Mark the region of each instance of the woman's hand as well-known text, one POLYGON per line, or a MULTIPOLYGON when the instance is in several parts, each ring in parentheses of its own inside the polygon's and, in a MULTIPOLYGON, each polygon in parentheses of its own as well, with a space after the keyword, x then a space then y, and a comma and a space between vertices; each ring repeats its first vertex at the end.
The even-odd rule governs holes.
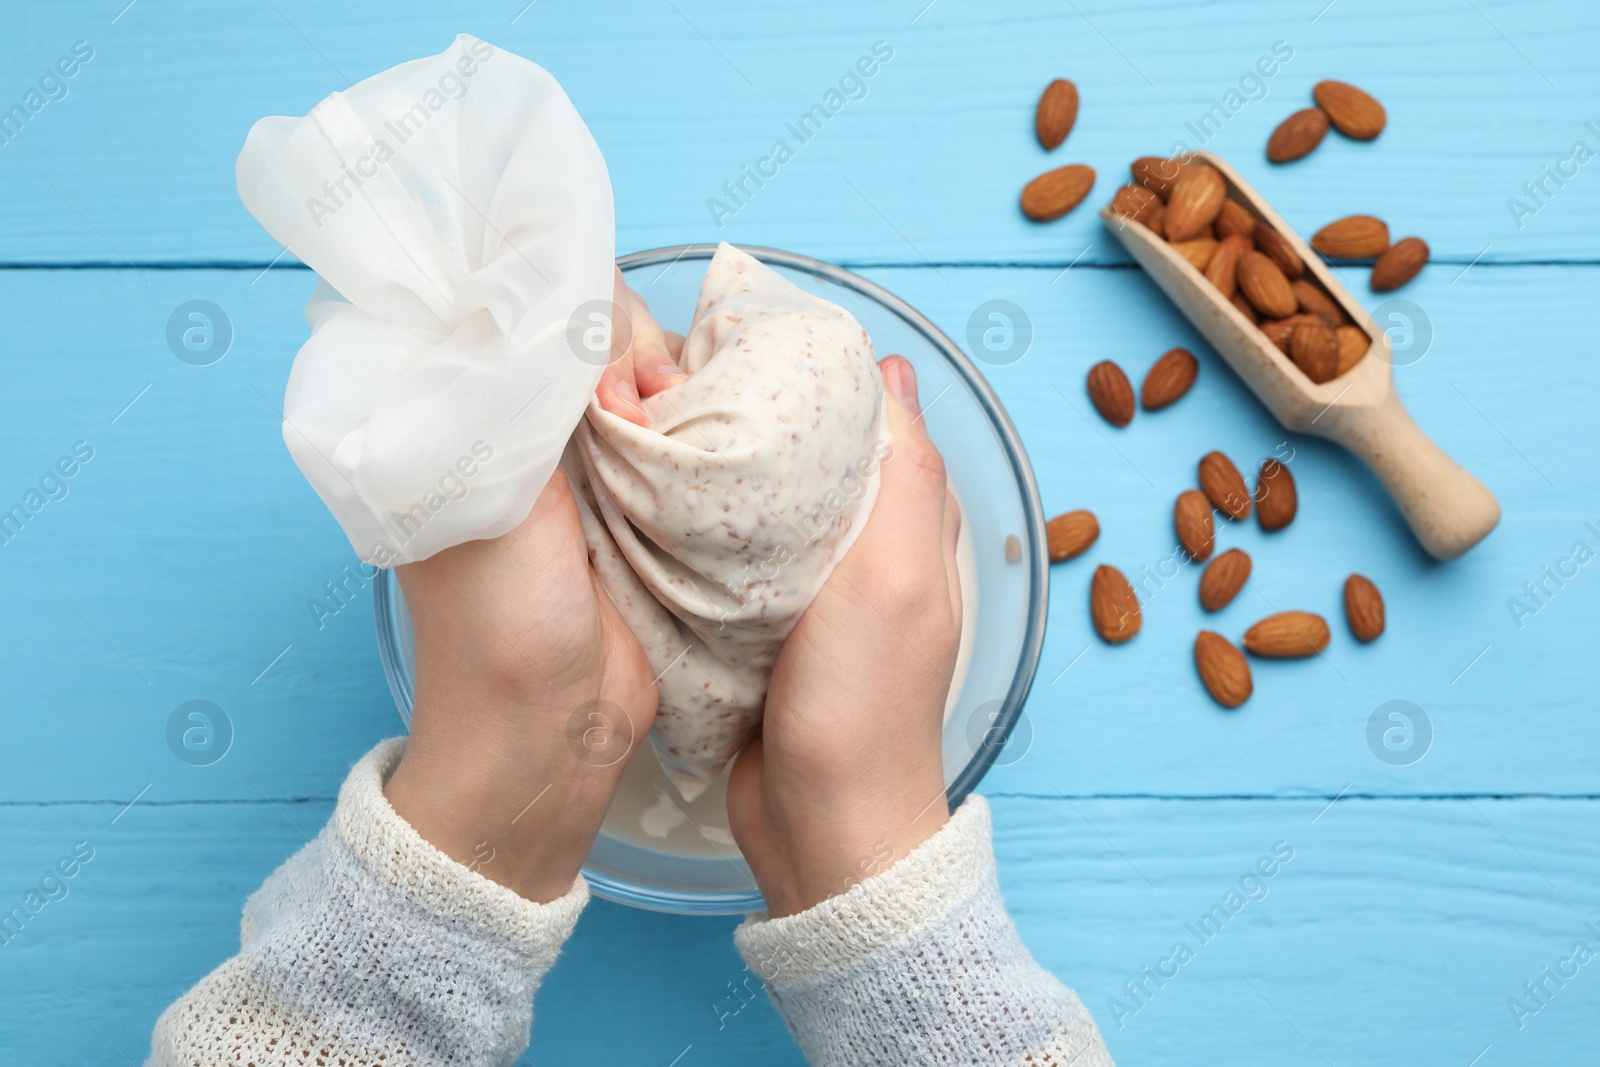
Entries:
POLYGON ((602 409, 640 426, 649 427, 649 421, 640 404, 641 398, 648 398, 688 379, 677 363, 684 341, 682 336, 663 329, 652 316, 643 298, 626 285, 619 269, 616 273, 612 333, 614 356, 604 372, 597 388, 597 396, 602 409))
POLYGON ((761 737, 742 750, 730 774, 728 801, 731 829, 775 917, 797 913, 880 871, 928 838, 948 821, 941 751, 943 715, 959 644, 962 610, 955 558, 960 512, 946 485, 945 469, 920 417, 914 372, 904 357, 882 360, 892 449, 881 465, 881 489, 866 527, 786 640, 771 677, 761 737))
MULTIPOLYGON (((453 858, 535 901, 550 901, 570 891, 633 750, 645 743, 657 706, 656 686, 643 650, 592 574, 572 492, 564 474, 557 470, 521 527, 499 538, 465 543, 397 571, 413 623, 417 663, 416 690, 409 747, 385 790, 392 805, 421 835, 453 858)), ((666 335, 618 276, 618 300, 628 302, 634 344, 608 367, 597 391, 605 407, 644 426, 648 422, 636 402, 636 379, 653 392, 675 383, 659 364, 669 360, 666 335)))

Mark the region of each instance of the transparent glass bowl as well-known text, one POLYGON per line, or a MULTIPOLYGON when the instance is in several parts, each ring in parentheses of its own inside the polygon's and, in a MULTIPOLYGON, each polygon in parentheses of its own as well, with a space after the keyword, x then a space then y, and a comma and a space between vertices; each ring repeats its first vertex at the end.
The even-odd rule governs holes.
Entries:
MULTIPOLYGON (((995 394, 967 356, 924 316, 883 288, 849 271, 797 253, 748 246, 744 250, 804 288, 849 310, 868 332, 880 357, 897 352, 914 363, 929 432, 945 458, 950 479, 961 501, 977 561, 977 615, 969 668, 943 734, 945 780, 952 810, 972 791, 991 765, 1015 760, 1001 755, 1018 721, 1039 661, 1046 622, 1048 566, 1042 505, 1022 443, 995 394), (1009 561, 1005 547, 1012 536, 1017 540, 1009 561)), ((679 857, 600 834, 583 869, 593 893, 606 899, 651 910, 691 914, 742 914, 765 906, 741 857, 679 857)), ((717 246, 700 243, 636 253, 618 261, 625 276, 667 327, 684 329, 692 316, 704 271, 717 246)), ((377 634, 382 665, 401 716, 409 728, 415 663, 410 621, 392 570, 382 570, 375 586, 377 634)))

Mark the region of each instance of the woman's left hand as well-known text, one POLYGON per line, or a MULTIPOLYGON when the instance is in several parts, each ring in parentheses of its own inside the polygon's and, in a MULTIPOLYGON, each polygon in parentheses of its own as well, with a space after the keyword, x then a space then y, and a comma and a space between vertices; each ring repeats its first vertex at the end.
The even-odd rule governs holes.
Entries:
POLYGON ((684 337, 663 329, 651 314, 643 297, 627 286, 618 270, 615 278, 614 313, 612 332, 615 354, 603 374, 596 392, 601 408, 639 426, 649 427, 649 419, 640 405, 642 401, 688 379, 679 364, 684 337))
POLYGON ((650 730, 657 704, 656 685, 642 648, 592 574, 571 487, 558 469, 522 525, 500 538, 468 542, 397 570, 414 627, 417 669, 410 742, 385 791, 394 809, 426 839, 453 858, 536 902, 552 901, 570 891, 627 764, 650 730))

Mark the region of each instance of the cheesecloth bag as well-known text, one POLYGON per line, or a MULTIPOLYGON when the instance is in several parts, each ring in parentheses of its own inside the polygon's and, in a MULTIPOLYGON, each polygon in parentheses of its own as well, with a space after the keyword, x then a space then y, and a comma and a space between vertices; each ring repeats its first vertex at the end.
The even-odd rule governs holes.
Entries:
POLYGON ((325 98, 306 117, 266 117, 252 127, 236 167, 240 199, 269 233, 322 278, 306 308, 312 334, 294 361, 284 400, 283 435, 291 454, 364 561, 381 567, 416 561, 464 541, 500 536, 525 520, 593 392, 610 351, 594 356, 568 336, 611 307, 614 273, 614 205, 605 163, 585 124, 555 79, 534 63, 463 34, 443 53, 399 65, 325 98))
POLYGON ((594 571, 642 644, 659 678, 659 708, 650 736, 660 763, 674 785, 690 801, 700 794, 758 729, 770 672, 781 645, 863 526, 879 488, 879 466, 888 450, 881 381, 869 336, 848 311, 803 291, 744 252, 723 242, 710 263, 680 359, 689 380, 641 402, 652 426, 645 429, 590 404, 563 463, 576 489, 594 571))

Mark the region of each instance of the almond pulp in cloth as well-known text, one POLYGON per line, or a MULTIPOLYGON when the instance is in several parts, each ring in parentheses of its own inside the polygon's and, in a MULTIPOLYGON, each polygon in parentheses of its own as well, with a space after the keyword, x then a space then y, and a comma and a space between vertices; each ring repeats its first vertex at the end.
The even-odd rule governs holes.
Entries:
POLYGON ((847 311, 800 289, 744 252, 722 243, 710 264, 681 356, 689 380, 642 402, 652 426, 643 428, 590 405, 563 463, 579 494, 593 568, 660 673, 660 706, 650 737, 666 773, 688 800, 697 796, 758 729, 769 676, 781 644, 863 526, 877 491, 879 466, 888 453, 881 381, 869 335, 847 311))

